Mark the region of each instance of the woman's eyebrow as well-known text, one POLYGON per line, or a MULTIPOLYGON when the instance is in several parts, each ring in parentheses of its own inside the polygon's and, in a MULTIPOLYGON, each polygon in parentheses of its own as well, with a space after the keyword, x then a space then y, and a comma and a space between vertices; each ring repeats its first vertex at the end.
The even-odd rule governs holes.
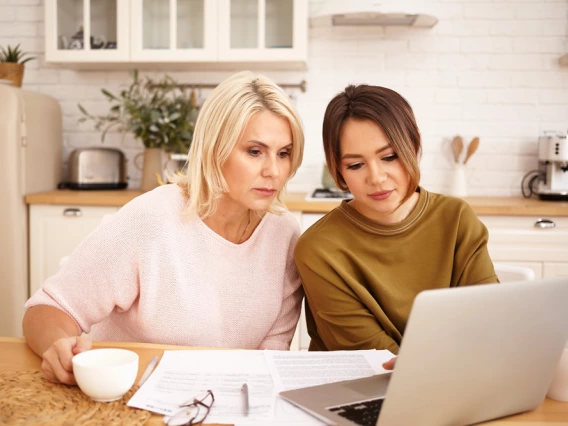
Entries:
MULTIPOLYGON (((341 160, 345 159, 356 158, 360 158, 363 156, 360 154, 353 154, 345 153, 341 158, 341 160)), ((392 146, 389 144, 382 147, 375 151, 375 154, 378 154, 390 148, 392 146)))
MULTIPOLYGON (((269 148, 269 147, 266 143, 256 140, 249 140, 246 142, 259 145, 265 148, 269 148)), ((289 144, 278 149, 278 150, 283 149, 292 149, 293 147, 293 143, 291 143, 289 144)))

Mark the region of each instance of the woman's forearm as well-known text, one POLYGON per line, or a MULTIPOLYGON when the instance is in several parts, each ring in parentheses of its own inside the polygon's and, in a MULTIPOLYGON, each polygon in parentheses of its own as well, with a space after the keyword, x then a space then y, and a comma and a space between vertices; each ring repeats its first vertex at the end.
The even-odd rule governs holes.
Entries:
POLYGON ((64 312, 54 307, 42 305, 30 307, 26 312, 23 321, 23 330, 27 343, 34 352, 40 356, 60 338, 75 336, 79 335, 76 324, 72 318, 64 312))

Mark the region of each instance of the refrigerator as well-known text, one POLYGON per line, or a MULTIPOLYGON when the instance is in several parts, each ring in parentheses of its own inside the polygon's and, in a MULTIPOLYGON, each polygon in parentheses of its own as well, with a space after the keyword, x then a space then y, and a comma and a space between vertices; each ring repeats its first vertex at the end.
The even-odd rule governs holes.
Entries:
POLYGON ((29 283, 28 210, 25 200, 25 195, 30 193, 54 190, 61 179, 62 165, 62 114, 60 104, 52 97, 0 83, 0 213, 0 293, 0 336, 22 337, 21 324, 24 312, 24 304, 29 296, 29 283))

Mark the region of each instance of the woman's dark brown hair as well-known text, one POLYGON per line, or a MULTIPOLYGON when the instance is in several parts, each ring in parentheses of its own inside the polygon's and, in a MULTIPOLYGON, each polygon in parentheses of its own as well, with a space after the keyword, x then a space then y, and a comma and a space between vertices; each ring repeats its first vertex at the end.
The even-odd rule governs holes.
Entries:
POLYGON ((398 93, 390 89, 378 86, 362 85, 349 85, 343 92, 335 96, 327 106, 323 123, 323 141, 327 164, 330 174, 339 188, 343 190, 348 190, 340 171, 340 139, 344 123, 349 119, 360 120, 369 120, 379 125, 388 138, 394 151, 398 156, 410 178, 408 190, 402 202, 406 201, 416 190, 420 181, 419 158, 421 151, 421 139, 419 131, 412 109, 407 101, 398 93))

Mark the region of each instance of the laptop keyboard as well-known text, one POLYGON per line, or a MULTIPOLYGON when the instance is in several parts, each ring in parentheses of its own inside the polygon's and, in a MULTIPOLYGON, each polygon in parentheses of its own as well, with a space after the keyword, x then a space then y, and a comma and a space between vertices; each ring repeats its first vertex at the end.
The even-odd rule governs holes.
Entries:
POLYGON ((376 425, 380 410, 384 400, 384 398, 370 400, 336 407, 328 408, 328 410, 349 420, 361 426, 374 426, 376 425))

